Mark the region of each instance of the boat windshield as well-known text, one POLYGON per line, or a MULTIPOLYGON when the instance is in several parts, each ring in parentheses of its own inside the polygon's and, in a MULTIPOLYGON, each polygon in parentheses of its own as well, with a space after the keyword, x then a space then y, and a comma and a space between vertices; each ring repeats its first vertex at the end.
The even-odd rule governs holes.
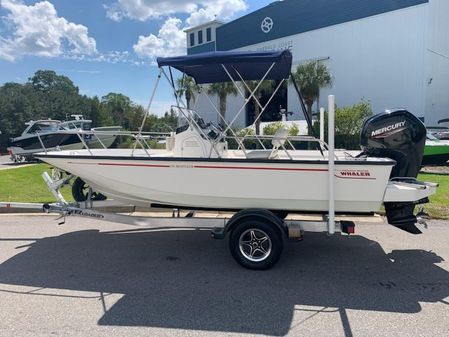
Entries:
POLYGON ((39 122, 41 123, 36 123, 31 126, 27 132, 28 133, 36 133, 56 131, 58 128, 58 123, 54 122, 39 122))
POLYGON ((172 106, 172 109, 178 109, 180 113, 178 113, 178 122, 177 129, 186 129, 192 123, 197 125, 202 129, 204 129, 208 127, 208 126, 196 111, 190 109, 184 108, 177 106, 172 106))
POLYGON ((78 120, 76 121, 71 121, 64 123, 65 124, 60 127, 63 129, 75 130, 77 129, 87 131, 91 129, 91 122, 82 120, 78 120))

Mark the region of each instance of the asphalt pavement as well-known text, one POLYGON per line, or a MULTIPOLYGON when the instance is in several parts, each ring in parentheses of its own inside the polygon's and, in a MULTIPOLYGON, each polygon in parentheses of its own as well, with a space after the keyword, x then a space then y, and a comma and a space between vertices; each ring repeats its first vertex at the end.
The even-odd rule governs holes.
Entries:
POLYGON ((226 241, 212 240, 208 231, 193 230, 139 229, 112 223, 69 217, 65 225, 59 226, 54 215, 0 215, 0 336, 214 336, 261 335, 286 336, 449 336, 449 223, 431 221, 429 229, 419 236, 413 236, 387 225, 375 223, 357 224, 358 235, 350 236, 309 234, 302 243, 288 243, 280 261, 272 270, 259 272, 243 269, 231 258, 226 241))
POLYGON ((35 165, 36 164, 20 163, 15 163, 10 160, 10 156, 8 155, 2 155, 4 156, 0 156, 0 170, 17 168, 31 165, 35 165))

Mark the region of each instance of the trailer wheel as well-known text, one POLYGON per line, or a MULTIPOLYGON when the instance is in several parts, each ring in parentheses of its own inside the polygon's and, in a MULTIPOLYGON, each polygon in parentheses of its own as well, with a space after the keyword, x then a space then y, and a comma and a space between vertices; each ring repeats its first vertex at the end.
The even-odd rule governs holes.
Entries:
POLYGON ((282 220, 284 220, 289 214, 289 212, 288 211, 284 211, 274 210, 275 211, 271 211, 271 212, 282 220))
MULTIPOLYGON (((89 191, 89 187, 83 180, 78 177, 77 177, 74 182, 72 186, 72 195, 75 200, 75 201, 80 202, 86 201, 88 196, 89 191)), ((107 197, 100 193, 93 191, 91 197, 91 199, 95 201, 100 201, 105 200, 108 198, 107 197)))
POLYGON ((260 270, 264 270, 270 268, 277 262, 281 255, 283 248, 283 238, 281 233, 276 224, 269 222, 265 219, 255 219, 247 218, 236 224, 230 234, 229 243, 229 247, 232 255, 239 264, 249 269, 260 270))

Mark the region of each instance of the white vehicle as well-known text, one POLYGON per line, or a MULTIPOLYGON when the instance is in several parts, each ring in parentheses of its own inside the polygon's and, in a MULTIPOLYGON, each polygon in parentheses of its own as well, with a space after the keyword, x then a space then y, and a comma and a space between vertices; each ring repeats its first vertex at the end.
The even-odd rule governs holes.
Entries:
MULTIPOLYGON (((182 107, 181 97, 177 97, 179 103, 176 108, 184 118, 176 132, 166 136, 166 149, 148 149, 141 129, 134 137, 141 148, 125 149, 91 149, 46 152, 38 154, 39 159, 81 178, 96 191, 127 204, 157 207, 238 211, 259 209, 282 218, 289 213, 310 212, 326 213, 329 209, 329 175, 335 179, 335 211, 343 213, 376 213, 384 202, 389 223, 412 233, 421 233, 415 225, 417 220, 413 213, 414 206, 428 201, 427 197, 436 192, 436 184, 418 182, 415 178, 419 169, 425 140, 425 126, 411 114, 403 110, 393 111, 372 117, 364 126, 364 155, 358 157, 342 156, 335 158, 334 175, 330 174, 329 153, 326 144, 310 136, 289 137, 286 130, 280 130, 273 137, 259 136, 245 137, 236 135, 232 129, 232 122, 222 129, 212 123, 206 123, 193 111, 182 107), (319 151, 296 150, 295 146, 299 141, 319 144, 319 151), (249 150, 244 146, 248 141, 258 144, 260 148, 249 150)), ((164 67, 175 68, 194 78, 197 84, 232 81, 243 96, 243 80, 277 80, 281 83, 290 79, 291 55, 289 51, 276 52, 219 52, 172 58, 159 58, 160 75, 164 75, 175 90, 175 83, 164 67)), ((239 262, 247 267, 261 269, 271 266, 278 258, 274 244, 279 241, 266 226, 274 221, 258 218, 253 214, 242 223, 231 237, 231 250, 239 262), (270 245, 260 249, 265 241, 270 245), (256 250, 261 256, 253 257, 256 250)), ((302 104, 300 90, 296 91, 302 104)))

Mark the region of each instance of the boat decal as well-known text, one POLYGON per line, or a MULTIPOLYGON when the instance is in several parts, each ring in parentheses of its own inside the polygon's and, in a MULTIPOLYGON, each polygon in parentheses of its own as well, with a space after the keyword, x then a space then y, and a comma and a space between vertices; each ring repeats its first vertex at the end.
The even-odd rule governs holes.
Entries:
POLYGON ((404 122, 399 122, 395 124, 384 127, 380 129, 371 132, 371 137, 376 138, 385 138, 402 131, 406 129, 405 125, 407 121, 402 121, 404 122))
POLYGON ((337 171, 335 176, 338 178, 345 179, 359 179, 370 180, 374 180, 377 178, 372 177, 370 172, 368 171, 370 170, 359 170, 347 169, 345 170, 341 170, 337 171))
POLYGON ((96 212, 92 212, 87 210, 83 210, 73 209, 75 210, 70 210, 69 213, 71 215, 75 215, 83 217, 93 218, 100 219, 104 219, 104 215, 100 214, 96 212))

